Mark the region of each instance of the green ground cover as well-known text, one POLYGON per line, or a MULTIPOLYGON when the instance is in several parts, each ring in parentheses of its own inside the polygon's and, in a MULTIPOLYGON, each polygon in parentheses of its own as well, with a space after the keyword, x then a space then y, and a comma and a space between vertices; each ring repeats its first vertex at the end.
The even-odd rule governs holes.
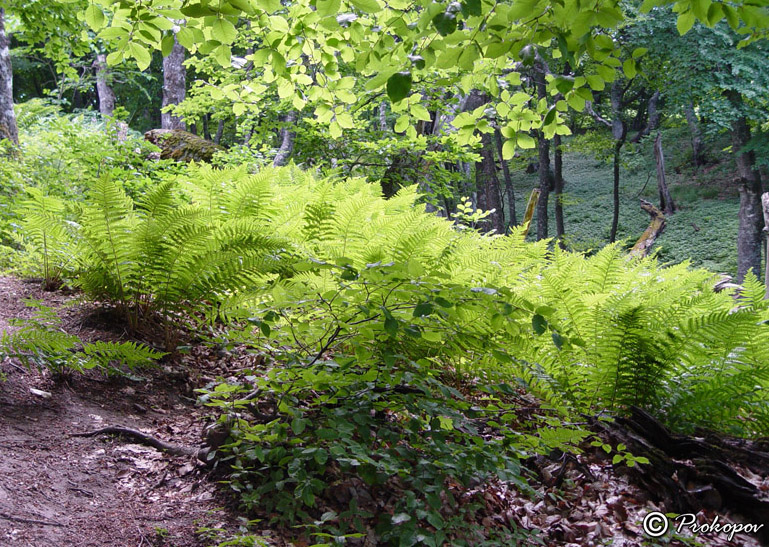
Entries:
MULTIPOLYGON (((664 263, 679 263, 686 260, 715 272, 736 273, 736 246, 739 200, 735 185, 730 183, 733 165, 726 161, 708 166, 697 173, 687 163, 686 140, 666 139, 674 144, 666 148, 667 178, 675 203, 680 209, 668 219, 666 227, 653 249, 664 263)), ((565 193, 563 201, 567 242, 573 250, 596 251, 608 242, 612 216, 612 166, 580 152, 569 151, 564 156, 565 193)), ((641 197, 658 205, 656 177, 650 143, 639 146, 625 154, 626 167, 621 172, 620 197, 621 201, 618 238, 631 246, 648 226, 650 216, 639 207, 641 197)), ((516 194, 516 210, 521 220, 531 190, 538 186, 538 173, 526 174, 525 163, 518 162, 512 173, 516 194)), ((549 235, 555 236, 554 201, 550 197, 549 235)), ((529 237, 535 234, 536 212, 529 237)))

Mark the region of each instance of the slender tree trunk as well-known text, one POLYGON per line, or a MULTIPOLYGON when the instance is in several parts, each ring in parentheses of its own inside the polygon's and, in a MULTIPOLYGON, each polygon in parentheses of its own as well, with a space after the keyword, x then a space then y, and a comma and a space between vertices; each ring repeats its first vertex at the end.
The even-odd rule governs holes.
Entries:
POLYGON ((632 140, 633 142, 637 142, 659 128, 660 116, 658 106, 660 95, 660 91, 655 91, 649 99, 647 103, 646 116, 647 121, 643 128, 639 132, 632 140))
MULTIPOLYGON (((164 79, 162 104, 164 111, 167 106, 180 104, 184 99, 186 92, 186 70, 183 64, 185 57, 185 49, 177 42, 175 37, 173 47, 170 54, 163 61, 163 75, 164 79)), ((162 111, 161 116, 161 127, 164 129, 174 129, 185 130, 185 124, 182 118, 173 115, 169 112, 162 111)))
POLYGON ((654 143, 654 153, 656 166, 658 186, 660 201, 660 209, 667 215, 673 214, 675 210, 675 205, 666 182, 665 166, 664 161, 664 157, 661 138, 661 132, 658 133, 654 143))
POLYGON ((211 140, 210 127, 209 129, 210 114, 206 113, 203 117, 202 121, 204 138, 207 140, 211 140))
POLYGON ((379 106, 379 123, 381 132, 386 132, 388 128, 387 123, 387 116, 386 118, 387 110, 387 103, 384 101, 382 101, 379 106))
POLYGON ((517 225, 517 221, 515 200, 514 185, 511 176, 508 163, 503 157, 502 154, 503 145, 501 131, 497 128, 495 131, 495 139, 498 153, 502 167, 505 183, 505 191, 509 206, 510 216, 509 226, 513 226, 517 225))
MULTIPOLYGON (((537 131, 538 151, 539 169, 538 173, 539 185, 539 199, 537 203, 537 240, 548 238, 548 199, 553 181, 550 164, 550 140, 546 139, 542 130, 537 131)), ((536 84, 537 91, 537 95, 540 100, 548 98, 545 79, 546 69, 541 61, 534 64, 534 80, 536 84)))
MULTIPOLYGON (((751 270, 759 279, 761 274, 763 217, 761 198, 762 188, 760 176, 755 166, 755 157, 753 151, 741 152, 751 137, 746 116, 742 115, 732 123, 732 147, 740 179, 739 187, 740 201, 738 237, 737 245, 738 249, 738 263, 737 282, 741 283, 744 279, 746 274, 751 270)), ((742 99, 735 91, 729 94, 730 100, 737 108, 741 107, 742 99)))
POLYGON ((699 127, 699 121, 694 110, 694 106, 692 102, 688 102, 685 107, 685 114, 691 135, 691 141, 694 165, 698 168, 705 164, 703 139, 699 127))
POLYGON ((5 30, 5 10, 0 7, 0 140, 7 139, 11 141, 14 145, 18 145, 18 131, 14 109, 13 100, 13 92, 12 69, 9 45, 9 40, 5 30))
POLYGON ((294 149, 295 131, 291 126, 295 124, 297 117, 297 112, 292 110, 285 116, 284 121, 285 125, 281 128, 280 133, 281 144, 273 162, 273 166, 278 167, 286 165, 294 149))
POLYGON ((499 234, 504 234, 505 229, 504 224, 499 197, 499 185, 494 158, 493 146, 490 134, 484 133, 482 136, 482 147, 480 153, 482 160, 476 164, 476 181, 479 193, 483 192, 484 198, 484 208, 491 213, 488 218, 490 228, 494 230, 499 234))
MULTIPOLYGON (((769 193, 764 193, 761 198, 764 218, 764 231, 769 233, 769 193)), ((765 275, 764 280, 769 279, 769 239, 767 239, 765 250, 766 250, 765 256, 767 257, 765 260, 765 275)), ((769 284, 767 284, 765 295, 764 299, 769 299, 769 284)))
POLYGON ((620 81, 616 80, 613 84, 611 90, 612 120, 612 134, 615 141, 613 160, 613 211, 612 224, 610 234, 610 243, 616 242, 620 208, 619 190, 620 184, 620 170, 621 150, 625 142, 627 135, 627 125, 622 116, 622 109, 623 89, 620 81))
POLYGON ((563 205, 562 200, 564 184, 562 169, 562 159, 561 136, 556 134, 553 139, 554 153, 554 183, 555 205, 556 235, 560 246, 564 248, 563 239, 565 233, 564 222, 563 205))
POLYGON ((214 138, 214 142, 219 145, 224 131, 225 123, 224 119, 220 119, 218 123, 218 125, 216 133, 214 138))

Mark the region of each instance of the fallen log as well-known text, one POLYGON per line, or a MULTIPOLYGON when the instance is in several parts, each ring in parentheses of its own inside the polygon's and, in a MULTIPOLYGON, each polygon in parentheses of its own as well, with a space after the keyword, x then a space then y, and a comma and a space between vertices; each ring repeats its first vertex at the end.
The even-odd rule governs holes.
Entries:
POLYGON ((640 199, 641 208, 652 216, 651 223, 630 251, 630 256, 635 256, 642 257, 646 256, 658 237, 664 229, 666 221, 664 214, 650 202, 640 199))
MULTIPOLYGON (((624 444, 632 455, 646 457, 651 463, 626 468, 628 478, 650 493, 656 501, 664 503, 668 510, 678 513, 696 513, 703 509, 734 512, 741 515, 752 523, 760 524, 769 522, 769 497, 740 473, 740 466, 763 478, 769 475, 769 440, 753 441, 721 437, 711 434, 693 436, 673 434, 650 414, 638 408, 632 408, 629 416, 617 418, 614 422, 590 419, 594 429, 611 444, 624 444)), ((769 531, 765 527, 760 530, 759 539, 769 543, 769 531)))

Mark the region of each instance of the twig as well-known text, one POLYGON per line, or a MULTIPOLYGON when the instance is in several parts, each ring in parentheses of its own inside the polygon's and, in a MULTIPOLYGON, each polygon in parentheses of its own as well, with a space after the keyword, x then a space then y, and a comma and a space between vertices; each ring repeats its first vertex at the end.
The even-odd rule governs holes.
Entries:
POLYGON ((0 512, 0 518, 15 522, 48 526, 62 527, 66 526, 64 524, 56 522, 33 519, 24 518, 11 515, 6 513, 0 512))
POLYGON ((25 369, 14 363, 9 359, 6 359, 5 362, 15 368, 19 371, 23 373, 26 373, 27 371, 25 369))

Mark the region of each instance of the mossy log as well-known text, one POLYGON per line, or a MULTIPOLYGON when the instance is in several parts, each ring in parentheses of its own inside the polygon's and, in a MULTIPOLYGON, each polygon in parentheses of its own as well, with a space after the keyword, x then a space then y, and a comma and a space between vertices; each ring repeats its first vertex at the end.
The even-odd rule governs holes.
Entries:
POLYGON ((178 161, 185 161, 210 162, 215 152, 224 148, 212 142, 185 131, 172 129, 153 129, 144 134, 144 139, 161 148, 160 159, 172 159, 178 161))

